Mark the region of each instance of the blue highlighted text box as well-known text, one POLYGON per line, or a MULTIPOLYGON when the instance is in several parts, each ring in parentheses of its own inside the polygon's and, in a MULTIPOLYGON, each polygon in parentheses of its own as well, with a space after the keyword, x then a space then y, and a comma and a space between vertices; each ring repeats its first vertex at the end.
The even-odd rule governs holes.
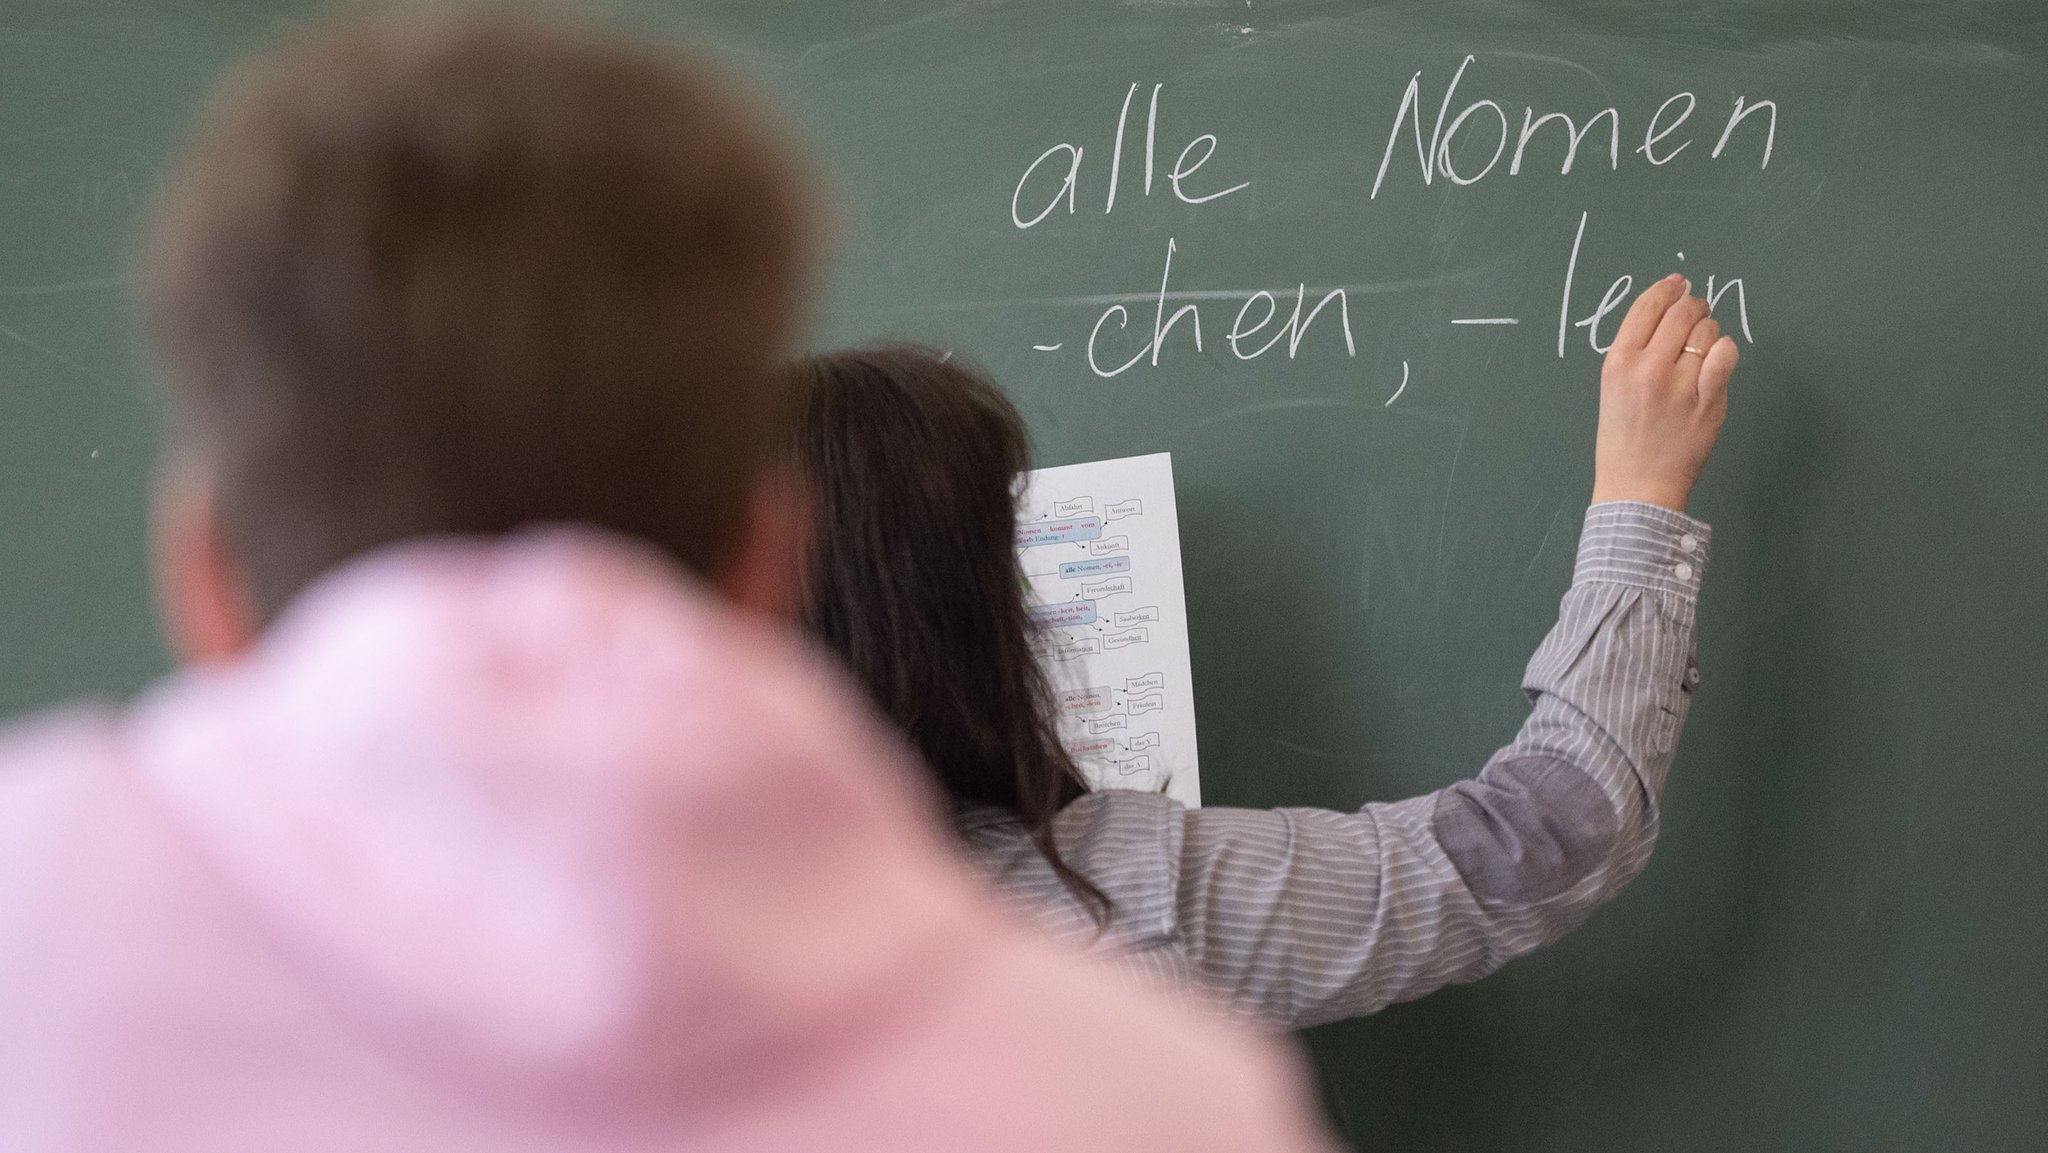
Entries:
POLYGON ((1058 574, 1061 579, 1071 579, 1127 572, 1131 570, 1131 558, 1126 555, 1115 556, 1062 563, 1059 567, 1058 574))

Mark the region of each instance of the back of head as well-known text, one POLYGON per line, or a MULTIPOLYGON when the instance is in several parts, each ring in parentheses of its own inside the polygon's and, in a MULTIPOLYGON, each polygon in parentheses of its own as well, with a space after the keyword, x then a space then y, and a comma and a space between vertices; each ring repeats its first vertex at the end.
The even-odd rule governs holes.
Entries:
POLYGON ((1086 790, 1055 729, 1046 678, 1036 658, 1022 580, 1014 549, 1016 485, 1031 456, 1024 421, 997 387, 961 361, 915 345, 883 345, 818 356, 799 362, 798 468, 811 486, 814 522, 803 595, 810 629, 848 666, 878 707, 908 735, 953 801, 995 806, 1024 819, 1071 890, 1099 911, 1106 909, 1100 893, 1061 862, 1047 831, 1053 815, 1086 790))
POLYGON ((776 366, 791 329, 809 246, 800 185, 779 135, 702 69, 596 37, 499 15, 377 20, 328 30, 267 58, 229 87, 208 116, 156 227, 149 263, 147 310, 168 373, 175 440, 209 468, 221 527, 257 616, 266 620, 323 571, 390 542, 431 534, 501 534, 535 522, 578 521, 646 540, 699 573, 715 570, 737 537, 752 487, 779 447, 789 386, 776 366))

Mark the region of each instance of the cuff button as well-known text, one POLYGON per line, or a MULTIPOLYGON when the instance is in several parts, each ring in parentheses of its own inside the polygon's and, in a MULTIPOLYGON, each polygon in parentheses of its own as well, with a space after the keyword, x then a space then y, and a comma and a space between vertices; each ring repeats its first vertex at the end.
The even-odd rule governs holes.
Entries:
POLYGON ((1699 543, 1698 539, 1694 534, 1686 533, 1679 536, 1677 540, 1678 547, 1687 554, 1696 553, 1699 543))
POLYGON ((1689 563, 1681 562, 1673 567, 1673 574, 1681 581, 1689 581, 1694 575, 1694 569, 1689 563))

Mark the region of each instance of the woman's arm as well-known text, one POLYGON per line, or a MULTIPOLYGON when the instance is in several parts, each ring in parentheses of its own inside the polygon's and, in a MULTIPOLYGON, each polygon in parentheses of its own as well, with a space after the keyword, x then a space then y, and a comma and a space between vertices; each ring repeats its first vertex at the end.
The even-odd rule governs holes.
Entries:
POLYGON ((1449 984, 1471 981, 1566 933, 1641 871, 1657 833, 1657 802, 1698 674, 1694 658, 1694 604, 1707 553, 1708 527, 1681 514, 1644 504, 1603 502, 1587 512, 1574 584, 1563 600, 1560 618, 1530 661, 1523 683, 1534 708, 1514 740, 1495 754, 1478 776, 1428 795, 1348 812, 1301 808, 1192 810, 1183 819, 1176 929, 1198 982, 1237 1007, 1286 1028, 1370 1013, 1449 984))
POLYGON ((1181 826, 1174 930, 1198 981, 1236 1007, 1288 1028, 1363 1014, 1453 983, 1473 980, 1566 932, 1642 870, 1657 832, 1657 801, 1696 682, 1694 607, 1707 556, 1709 530, 1681 510, 1719 429, 1736 352, 1680 281, 1670 278, 1645 292, 1626 319, 1605 366, 1594 505, 1585 518, 1573 584, 1523 680, 1534 708, 1516 738, 1492 757, 1478 776, 1432 794, 1349 813, 1311 809, 1191 811, 1181 826))

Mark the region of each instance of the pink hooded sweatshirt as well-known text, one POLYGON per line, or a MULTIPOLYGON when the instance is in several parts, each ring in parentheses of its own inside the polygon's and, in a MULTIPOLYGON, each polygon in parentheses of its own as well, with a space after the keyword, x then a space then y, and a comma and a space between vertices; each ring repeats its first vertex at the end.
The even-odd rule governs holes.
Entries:
POLYGON ((1327 1149, 1281 1050, 1149 1000, 1001 918, 946 844, 905 752, 850 702, 849 691, 778 634, 734 615, 662 562, 621 542, 560 529, 496 544, 423 542, 358 562, 309 590, 245 660, 180 673, 126 712, 78 711, 0 735, 0 1148, 12 1153, 238 1153, 650 1150, 1289 1151, 1327 1149))

